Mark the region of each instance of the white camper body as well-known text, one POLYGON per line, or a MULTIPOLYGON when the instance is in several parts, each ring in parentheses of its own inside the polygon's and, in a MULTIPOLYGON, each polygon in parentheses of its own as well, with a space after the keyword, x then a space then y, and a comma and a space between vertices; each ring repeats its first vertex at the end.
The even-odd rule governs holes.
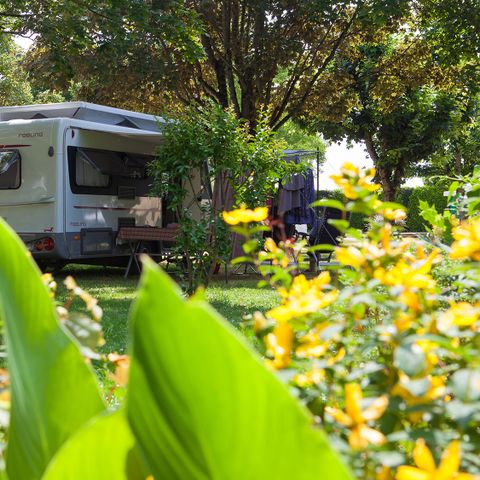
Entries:
POLYGON ((162 226, 161 199, 148 196, 150 180, 146 168, 162 138, 158 125, 164 121, 154 116, 80 102, 59 104, 0 108, 0 214, 23 239, 32 253, 40 262, 63 261, 86 261, 127 254, 127 245, 117 245, 116 235, 120 226, 162 226))

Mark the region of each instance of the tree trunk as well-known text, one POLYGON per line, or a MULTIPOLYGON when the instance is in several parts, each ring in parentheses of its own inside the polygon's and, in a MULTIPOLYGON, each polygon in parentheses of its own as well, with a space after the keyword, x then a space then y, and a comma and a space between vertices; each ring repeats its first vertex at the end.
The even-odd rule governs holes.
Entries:
POLYGON ((373 162, 384 193, 384 201, 394 202, 397 191, 401 184, 404 178, 406 161, 404 159, 400 159, 395 166, 388 166, 383 163, 377 151, 373 140, 373 136, 371 132, 365 131, 363 137, 368 153, 373 162))
POLYGON ((379 176, 381 185, 383 189, 384 196, 384 200, 392 203, 395 199, 396 190, 395 186, 390 179, 388 170, 384 166, 380 165, 377 168, 377 172, 379 176))

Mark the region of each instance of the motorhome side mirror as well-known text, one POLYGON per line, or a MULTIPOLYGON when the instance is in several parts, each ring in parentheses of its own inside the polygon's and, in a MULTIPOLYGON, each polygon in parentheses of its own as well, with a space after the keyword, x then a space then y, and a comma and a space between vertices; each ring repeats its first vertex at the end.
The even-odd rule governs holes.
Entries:
POLYGON ((50 146, 48 150, 48 155, 51 157, 55 156, 54 155, 54 147, 52 146, 50 146))

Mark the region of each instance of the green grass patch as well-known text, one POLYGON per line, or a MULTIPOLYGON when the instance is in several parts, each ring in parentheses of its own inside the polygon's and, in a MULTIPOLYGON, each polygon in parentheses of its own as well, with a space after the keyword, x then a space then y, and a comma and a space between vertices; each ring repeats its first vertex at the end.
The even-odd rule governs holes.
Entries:
MULTIPOLYGON (((132 302, 135 297, 139 277, 135 276, 124 279, 124 269, 96 267, 72 266, 67 267, 55 276, 58 286, 56 299, 62 304, 66 301, 68 295, 63 283, 66 276, 70 275, 74 277, 78 285, 97 299, 104 312, 102 323, 106 342, 103 348, 104 352, 115 352, 124 353, 127 347, 128 329, 128 313, 132 302)), ((213 282, 206 292, 206 296, 211 305, 238 329, 244 316, 251 314, 258 310, 264 312, 278 303, 278 294, 270 288, 263 289, 257 288, 258 276, 233 276, 227 284, 222 277, 213 282)), ((69 309, 73 311, 83 308, 83 303, 76 298, 69 309)))

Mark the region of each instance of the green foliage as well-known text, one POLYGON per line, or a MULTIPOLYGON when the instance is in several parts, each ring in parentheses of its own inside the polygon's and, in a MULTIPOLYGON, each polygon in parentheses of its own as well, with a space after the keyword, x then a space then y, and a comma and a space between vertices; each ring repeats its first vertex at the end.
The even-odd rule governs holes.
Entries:
MULTIPOLYGON (((340 189, 335 190, 317 190, 317 199, 331 199, 339 201, 345 203, 346 198, 345 197, 340 189)), ((366 227, 367 217, 363 214, 356 212, 352 212, 350 218, 350 223, 352 227, 358 229, 362 230, 366 227)))
POLYGON ((478 39, 478 20, 480 16, 480 7, 477 1, 470 1, 458 2, 454 0, 434 0, 430 2, 420 2, 417 6, 423 34, 429 39, 436 57, 443 65, 455 65, 472 61, 472 67, 477 60, 480 50, 478 39))
POLYGON ((311 134, 299 125, 290 120, 277 130, 277 135, 284 140, 287 149, 317 150, 318 149, 320 153, 320 161, 322 164, 325 160, 326 143, 325 143, 318 134, 311 134))
MULTIPOLYGON (((347 163, 335 178, 348 200, 337 206, 343 212, 361 212, 371 217, 367 232, 354 231, 344 219, 337 223, 346 234, 342 244, 334 249, 335 258, 342 267, 338 277, 333 277, 327 270, 312 278, 300 273, 289 252, 297 251, 297 245, 285 242, 266 241, 264 248, 252 249, 251 260, 265 277, 264 284, 270 284, 281 293, 281 303, 263 315, 259 313, 253 316, 252 329, 263 342, 262 350, 268 364, 282 372, 290 385, 313 413, 318 416, 359 479, 389 479, 437 478, 446 472, 446 458, 452 467, 445 479, 463 478, 472 480, 480 474, 480 467, 476 456, 480 443, 477 426, 480 412, 479 358, 480 338, 480 218, 478 213, 453 228, 454 241, 450 248, 436 249, 428 242, 403 236, 397 223, 405 217, 404 208, 391 202, 382 202, 376 192, 379 186, 371 183, 372 172, 365 173, 347 163), (448 270, 450 281, 437 282, 438 269, 448 270), (433 459, 441 458, 441 467, 433 466, 433 459), (263 269, 266 260, 272 263, 263 269)), ((432 208, 424 215, 430 220, 437 221, 437 214, 432 208)), ((248 244, 256 224, 252 221, 250 230, 245 229, 248 244)), ((475 182, 471 191, 478 195, 480 188, 475 182)))
POLYGON ((426 231, 426 222, 425 218, 421 216, 421 201, 426 202, 431 206, 435 208, 438 213, 443 213, 447 206, 448 200, 444 193, 447 189, 444 183, 438 183, 433 185, 426 185, 421 187, 417 187, 412 190, 408 198, 406 227, 408 231, 418 232, 422 232, 426 231))
POLYGON ((201 31, 197 15, 181 1, 158 2, 154 4, 125 0, 119 1, 97 0, 84 4, 71 0, 59 1, 3 0, 4 9, 17 17, 11 17, 14 24, 12 29, 27 34, 36 33, 34 45, 29 51, 29 68, 36 72, 32 79, 36 88, 44 89, 45 85, 59 91, 66 91, 70 81, 81 82, 80 96, 84 99, 117 106, 129 106, 140 111, 152 103, 152 83, 160 81, 166 86, 164 73, 173 74, 172 59, 181 56, 184 62, 197 61, 202 55, 199 36, 201 31))
POLYGON ((129 427, 124 409, 121 408, 113 413, 99 415, 77 431, 70 437, 50 463, 42 480, 73 480, 77 479, 104 480, 109 478, 117 480, 144 480, 149 473, 139 456, 139 451, 136 447, 136 440, 129 427))
POLYGON ((0 243, 3 254, 0 260, 0 317, 5 324, 12 390, 12 418, 8 435, 7 468, 10 480, 45 478, 49 480, 85 478, 144 479, 152 472, 157 478, 237 479, 242 478, 316 478, 323 475, 333 480, 350 480, 350 475, 330 448, 324 435, 312 426, 312 419, 274 375, 268 371, 226 322, 198 298, 186 301, 170 279, 152 261, 146 261, 140 290, 132 313, 133 345, 127 402, 114 413, 108 414, 100 396, 93 373, 86 364, 75 341, 64 330, 55 317, 51 296, 41 281, 38 269, 18 238, 2 221, 0 227, 0 243))
MULTIPOLYGON (((188 185, 184 178, 194 169, 203 170, 207 161, 209 169, 203 184, 214 181, 219 175, 223 175, 235 193, 235 200, 238 204, 242 202, 249 206, 255 206, 264 201, 276 182, 295 168, 282 160, 282 149, 284 145, 264 122, 260 123, 254 133, 250 132, 246 123, 238 120, 231 110, 223 110, 220 106, 210 103, 204 109, 190 108, 182 112, 177 116, 169 119, 164 128, 164 141, 157 153, 157 159, 152 166, 151 171, 154 176, 153 191, 160 195, 167 195, 171 209, 180 207, 183 203, 188 185)), ((218 190, 221 185, 214 185, 218 190)))
MULTIPOLYGON (((428 45, 422 36, 413 35, 406 23, 394 34, 379 32, 372 41, 360 43, 338 56, 329 79, 332 83, 337 79, 341 84, 337 87, 342 93, 328 109, 317 109, 313 100, 311 110, 303 116, 303 124, 309 126, 311 130, 323 133, 326 138, 336 141, 343 140, 363 142, 377 170, 377 180, 383 187, 385 199, 392 201, 405 178, 419 174, 434 153, 440 149, 451 130, 454 120, 452 116, 456 109, 456 91, 438 80, 444 75, 432 57, 428 45)), ((323 96, 321 89, 316 95, 323 96)))
POLYGON ((8 361, 12 382, 11 392, 12 400, 10 428, 8 434, 9 441, 7 450, 9 478, 25 480, 40 478, 51 459, 64 442, 79 428, 94 415, 105 409, 93 374, 84 362, 77 347, 66 332, 59 326, 52 302, 45 287, 40 280, 38 271, 30 256, 10 229, 1 223, 0 248, 3 253, 0 259, 0 317, 5 327, 8 361))
POLYGON ((328 69, 335 54, 351 41, 352 32, 374 32, 386 25, 395 24, 409 5, 399 0, 377 0, 350 5, 340 1, 309 2, 294 0, 286 3, 273 1, 239 3, 233 0, 196 2, 177 0, 154 2, 95 0, 85 4, 70 0, 60 2, 53 0, 3 0, 12 13, 30 12, 28 16, 17 19, 16 30, 37 33, 37 38, 30 62, 42 84, 54 82, 54 88, 62 91, 70 79, 82 82, 82 97, 93 101, 144 110, 160 111, 168 103, 201 104, 205 98, 212 99, 224 108, 231 107, 237 116, 248 121, 252 129, 256 128, 262 108, 270 108, 269 126, 279 127, 305 107, 306 100, 319 80, 319 74, 328 69))
POLYGON ((2 106, 11 105, 19 105, 33 103, 33 97, 30 85, 27 79, 27 74, 23 69, 20 62, 21 58, 21 51, 10 36, 0 34, 0 70, 1 74, 0 83, 0 103, 2 106))
POLYGON ((146 264, 140 292, 133 311, 133 347, 127 407, 130 424, 156 478, 185 479, 291 478, 308 479, 317 472, 333 479, 349 478, 327 446, 325 438, 311 427, 311 421, 275 377, 262 367, 250 350, 231 328, 201 300, 183 301, 168 277, 148 262, 146 264), (195 342, 195 350, 189 345, 188 338, 195 342), (161 322, 157 313, 161 311, 161 322))
POLYGON ((39 92, 35 97, 35 103, 41 104, 54 103, 60 103, 65 101, 65 98, 62 93, 54 91, 46 90, 39 92))
POLYGON ((187 289, 191 292, 199 285, 207 285, 217 261, 229 259, 227 231, 223 228, 219 215, 222 210, 230 208, 232 203, 254 206, 263 203, 278 181, 290 172, 303 168, 282 159, 282 143, 267 125, 265 118, 260 120, 254 133, 250 131, 247 124, 239 120, 231 110, 225 110, 213 103, 209 103, 204 109, 189 108, 167 122, 164 128, 164 141, 157 154, 157 159, 150 167, 154 179, 153 191, 160 196, 166 197, 170 209, 174 210, 181 225, 181 237, 178 242, 186 258, 187 266, 187 289), (190 177, 193 171, 201 178, 202 189, 196 191, 190 177), (192 207, 197 209, 198 215, 190 214, 192 207), (199 199, 202 195, 207 197, 206 204, 199 199))

